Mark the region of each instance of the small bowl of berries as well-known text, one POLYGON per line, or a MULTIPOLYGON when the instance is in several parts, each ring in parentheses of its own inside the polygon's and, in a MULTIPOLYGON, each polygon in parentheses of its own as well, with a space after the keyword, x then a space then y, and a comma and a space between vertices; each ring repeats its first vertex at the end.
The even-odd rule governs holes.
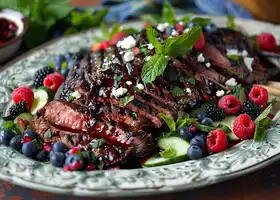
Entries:
POLYGON ((13 56, 18 50, 22 42, 23 35, 24 35, 27 30, 28 26, 28 19, 21 13, 17 11, 10 9, 0 9, 0 56, 1 54, 0 60, 0 64, 2 63, 13 56))

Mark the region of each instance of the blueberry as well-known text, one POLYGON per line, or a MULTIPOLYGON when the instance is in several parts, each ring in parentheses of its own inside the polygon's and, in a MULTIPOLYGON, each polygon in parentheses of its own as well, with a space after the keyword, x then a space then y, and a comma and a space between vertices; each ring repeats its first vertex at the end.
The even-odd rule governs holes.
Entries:
POLYGON ((64 163, 65 163, 65 159, 66 157, 64 153, 58 152, 51 152, 50 155, 50 161, 53 166, 58 167, 63 167, 64 163))
POLYGON ((0 144, 9 145, 10 140, 15 136, 15 133, 13 131, 6 129, 4 129, 0 131, 0 144))
POLYGON ((198 113, 196 116, 196 118, 200 121, 201 121, 206 117, 206 113, 204 112, 200 112, 202 113, 198 113))
POLYGON ((173 27, 169 27, 166 31, 166 34, 171 35, 172 31, 175 30, 173 27))
POLYGON ((202 151, 200 147, 196 145, 191 145, 187 150, 187 154, 189 158, 193 160, 198 159, 202 157, 202 151))
POLYGON ((36 159, 37 160, 41 162, 45 162, 48 161, 49 156, 49 152, 45 151, 46 150, 42 150, 37 154, 36 159))
POLYGON ((11 139, 9 145, 10 143, 10 147, 14 149, 19 151, 22 147, 22 142, 21 144, 22 136, 21 135, 17 135, 15 136, 11 139))
POLYGON ((27 129, 23 132, 23 136, 27 136, 31 138, 32 139, 37 139, 39 135, 38 136, 38 132, 37 134, 34 130, 28 129, 27 129))
POLYGON ((68 151, 68 147, 62 142, 57 142, 55 143, 54 144, 52 150, 52 151, 57 152, 66 153, 68 151))
POLYGON ((199 26, 199 24, 195 22, 189 22, 188 24, 188 28, 192 28, 194 26, 199 26))
POLYGON ((56 71, 60 71, 61 69, 62 62, 65 60, 64 56, 60 55, 58 56, 56 56, 55 59, 56 65, 55 63, 56 71))
POLYGON ((213 120, 211 118, 205 117, 201 122, 201 124, 205 125, 210 126, 213 124, 213 120))
POLYGON ((196 136, 203 138, 205 141, 207 138, 207 134, 202 132, 198 133, 196 136))
POLYGON ((37 147, 35 143, 31 141, 32 142, 27 142, 22 145, 22 153, 28 157, 34 158, 36 155, 37 151, 37 147))
POLYGON ((65 163, 65 165, 69 166, 73 166, 73 165, 76 161, 80 161, 81 165, 80 168, 84 167, 83 166, 83 161, 82 157, 78 155, 74 155, 70 154, 71 155, 67 156, 65 163))
POLYGON ((212 33, 217 31, 217 27, 216 24, 212 23, 209 23, 205 28, 206 32, 211 33, 212 33))
POLYGON ((189 132, 189 128, 187 127, 182 127, 179 131, 181 137, 185 140, 190 141, 194 136, 195 135, 189 132))
POLYGON ((204 150, 206 147, 206 140, 205 139, 207 138, 202 137, 198 135, 196 136, 192 139, 191 138, 190 144, 192 145, 196 145, 200 147, 200 148, 204 150))

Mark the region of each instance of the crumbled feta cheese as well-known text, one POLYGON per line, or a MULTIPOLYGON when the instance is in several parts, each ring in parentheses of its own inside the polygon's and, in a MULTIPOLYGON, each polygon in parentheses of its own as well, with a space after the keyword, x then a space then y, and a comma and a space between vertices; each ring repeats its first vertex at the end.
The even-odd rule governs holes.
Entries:
POLYGON ((120 51, 119 53, 120 55, 124 54, 124 51, 120 51))
POLYGON ((216 92, 216 96, 219 97, 223 96, 225 94, 224 90, 219 90, 217 91, 216 92))
POLYGON ((73 98, 78 99, 82 96, 81 95, 78 91, 74 91, 71 95, 73 98))
POLYGON ((126 81, 127 86, 128 85, 132 85, 132 82, 130 81, 126 81))
POLYGON ((128 49, 132 48, 136 46, 136 41, 133 36, 129 35, 131 36, 129 36, 125 38, 121 41, 120 41, 117 43, 117 47, 121 47, 123 49, 128 49))
POLYGON ((174 28, 171 33, 172 36, 177 36, 178 34, 176 30, 174 28))
POLYGON ((102 97, 107 97, 106 92, 106 88, 102 87, 101 87, 99 91, 99 96, 102 97))
POLYGON ((201 52, 197 58, 197 61, 199 62, 203 62, 201 63, 205 62, 205 58, 201 52))
POLYGON ((157 25, 157 30, 161 32, 163 32, 169 27, 169 23, 165 22, 167 23, 161 23, 157 25))
POLYGON ((226 87, 227 86, 234 87, 238 84, 235 78, 231 78, 225 82, 226 87))
POLYGON ((114 58, 112 61, 113 64, 120 64, 120 62, 118 58, 114 58))
POLYGON ((143 59, 146 61, 149 61, 151 57, 152 56, 147 56, 143 59))
POLYGON ((134 56, 133 52, 126 52, 123 57, 123 58, 125 62, 129 62, 133 60, 134 60, 134 56))
POLYGON ((242 54, 236 49, 227 49, 227 56, 235 55, 239 56, 242 54))
POLYGON ((125 88, 121 87, 117 89, 113 88, 112 91, 111 95, 116 97, 117 98, 122 96, 128 92, 129 91, 125 88))
POLYGON ((241 54, 243 58, 244 57, 247 57, 248 56, 248 52, 245 50, 243 50, 241 54))
POLYGON ((179 23, 182 27, 184 24, 184 22, 180 21, 179 23))
POLYGON ((186 88, 186 91, 189 96, 190 94, 191 96, 192 92, 190 88, 186 88))
POLYGON ((212 67, 211 66, 211 63, 209 62, 208 62, 204 65, 208 68, 212 67))
POLYGON ((187 28, 186 29, 185 28, 183 32, 186 33, 191 29, 187 28))
POLYGON ((167 29, 170 25, 168 22, 165 22, 164 25, 167 29))
POLYGON ((150 50, 154 48, 155 47, 151 44, 147 44, 147 48, 150 50))
POLYGON ((250 57, 244 57, 243 60, 246 66, 251 73, 253 71, 252 64, 253 64, 254 58, 250 57))
POLYGON ((135 86, 140 90, 143 90, 144 89, 144 85, 140 83, 135 86))

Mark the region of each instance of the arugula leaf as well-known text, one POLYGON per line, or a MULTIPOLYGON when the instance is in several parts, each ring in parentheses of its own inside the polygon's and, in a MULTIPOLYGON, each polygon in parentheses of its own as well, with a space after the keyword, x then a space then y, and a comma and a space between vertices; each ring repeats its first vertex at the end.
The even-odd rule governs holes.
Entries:
POLYGON ((234 16, 229 16, 231 15, 227 16, 227 26, 229 29, 236 30, 237 27, 236 26, 234 19, 235 19, 234 16))
POLYGON ((158 41, 157 36, 157 31, 153 28, 151 27, 147 27, 146 29, 146 33, 149 41, 155 48, 157 52, 158 53, 162 53, 163 49, 162 51, 162 46, 160 42, 158 41))
POLYGON ((196 17, 191 20, 191 21, 196 23, 200 25, 202 27, 206 27, 211 21, 211 19, 210 18, 206 18, 196 17))
POLYGON ((106 143, 106 140, 102 138, 93 142, 90 142, 89 145, 93 148, 98 148, 102 147, 102 145, 106 143))
POLYGON ((120 104, 123 108, 124 107, 129 103, 134 100, 134 96, 131 96, 129 95, 120 99, 120 104))
POLYGON ((106 40, 107 40, 111 39, 109 37, 109 33, 108 28, 104 22, 101 22, 100 27, 103 35, 106 40))
POLYGON ((174 148, 170 147, 169 148, 159 153, 161 156, 161 157, 166 158, 172 158, 176 156, 176 150, 174 148))
POLYGON ((256 123, 257 123, 266 118, 269 113, 271 112, 273 104, 271 103, 258 117, 253 121, 256 123))
POLYGON ((181 96, 185 96, 186 94, 184 90, 177 86, 175 87, 171 90, 171 93, 175 96, 180 97, 181 96))
POLYGON ((140 19, 145 22, 148 23, 150 23, 155 26, 156 25, 159 23, 160 23, 161 20, 161 16, 157 15, 143 14, 145 15, 140 16, 140 19))
POLYGON ((262 141, 265 137, 267 133, 267 131, 271 122, 271 119, 268 117, 266 117, 262 119, 261 120, 256 122, 255 124, 256 124, 254 136, 254 141, 262 141))
POLYGON ((165 55, 172 56, 176 57, 185 54, 190 51, 192 47, 196 44, 196 42, 200 39, 201 29, 200 27, 194 26, 187 32, 182 35, 178 36, 174 38, 169 38, 165 41, 163 49, 165 55))
POLYGON ((175 12, 174 9, 171 4, 167 1, 165 1, 163 7, 163 13, 162 20, 165 22, 167 22, 171 24, 175 24, 176 22, 175 12))
POLYGON ((156 77, 163 73, 167 65, 168 61, 168 60, 164 55, 160 54, 154 54, 150 59, 150 60, 145 63, 142 69, 141 77, 143 82, 146 83, 150 83, 154 81, 156 77))
POLYGON ((169 128, 171 133, 176 131, 176 126, 175 122, 172 117, 167 115, 163 113, 160 113, 159 116, 164 120, 166 124, 169 128))

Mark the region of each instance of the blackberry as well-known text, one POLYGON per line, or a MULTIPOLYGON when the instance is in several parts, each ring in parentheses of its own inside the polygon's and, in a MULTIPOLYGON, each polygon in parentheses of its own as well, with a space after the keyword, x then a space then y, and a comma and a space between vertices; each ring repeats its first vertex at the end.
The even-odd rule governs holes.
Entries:
POLYGON ((245 101, 242 107, 242 112, 247 114, 252 118, 250 119, 255 120, 263 111, 263 110, 260 105, 253 103, 255 102, 249 101, 245 101))
POLYGON ((34 80, 33 85, 35 88, 39 88, 39 87, 43 86, 43 81, 46 76, 54 72, 54 71, 51 67, 47 66, 44 67, 36 72, 35 75, 35 76, 34 80))
POLYGON ((220 120, 224 119, 225 115, 224 117, 224 110, 220 108, 214 103, 210 103, 206 105, 206 109, 205 112, 207 117, 212 119, 214 121, 222 121, 220 120))
POLYGON ((25 101, 21 101, 17 104, 12 105, 9 111, 12 118, 15 119, 16 117, 22 113, 27 112, 27 106, 25 101))

